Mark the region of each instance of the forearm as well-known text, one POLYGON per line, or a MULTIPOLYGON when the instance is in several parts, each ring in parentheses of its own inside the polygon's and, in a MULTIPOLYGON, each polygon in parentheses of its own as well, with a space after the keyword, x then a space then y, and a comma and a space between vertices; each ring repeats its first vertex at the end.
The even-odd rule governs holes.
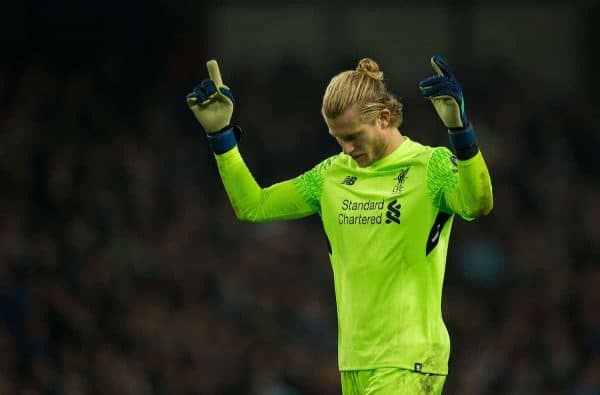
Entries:
POLYGON ((316 211, 299 195, 291 179, 290 180, 275 184, 267 188, 261 188, 255 180, 240 154, 238 148, 234 148, 223 154, 215 156, 221 178, 230 201, 237 217, 242 221, 255 222, 261 222, 301 218, 312 214, 316 211))
POLYGON ((488 169, 481 152, 477 152, 474 156, 469 159, 458 161, 458 169, 459 181, 456 190, 450 198, 463 217, 476 218, 487 214, 492 210, 493 204, 493 198, 491 181, 488 169))
POLYGON ((472 219, 485 215, 491 211, 493 204, 492 190, 490 176, 486 165, 476 143, 475 132, 465 113, 465 105, 461 86, 446 61, 441 56, 437 55, 431 58, 431 64, 437 74, 422 80, 419 84, 424 96, 430 99, 438 115, 448 130, 458 163, 454 171, 458 171, 458 181, 449 188, 444 188, 445 205, 442 204, 442 209, 448 210, 453 213, 457 213, 466 219, 472 219))

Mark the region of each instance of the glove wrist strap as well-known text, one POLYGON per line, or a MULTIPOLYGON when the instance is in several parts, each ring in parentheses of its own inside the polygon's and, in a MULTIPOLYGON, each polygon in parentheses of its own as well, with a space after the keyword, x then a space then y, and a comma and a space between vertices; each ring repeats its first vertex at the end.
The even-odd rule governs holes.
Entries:
POLYGON ((241 134, 241 130, 238 126, 228 125, 226 127, 217 132, 213 133, 207 134, 207 137, 209 145, 215 154, 219 155, 224 153, 230 150, 236 146, 240 138, 241 134))
POLYGON ((473 126, 469 123, 465 128, 459 129, 451 129, 447 132, 449 132, 450 139, 455 149, 456 155, 459 160, 464 160, 469 159, 476 155, 479 150, 477 145, 476 140, 475 132, 473 126))

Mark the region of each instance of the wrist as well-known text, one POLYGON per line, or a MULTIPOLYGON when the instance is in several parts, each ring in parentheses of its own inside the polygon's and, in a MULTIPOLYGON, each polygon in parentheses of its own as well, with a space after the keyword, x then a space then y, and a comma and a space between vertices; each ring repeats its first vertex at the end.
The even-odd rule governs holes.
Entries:
POLYGON ((471 123, 468 123, 465 127, 458 129, 448 129, 450 139, 456 153, 457 158, 460 160, 466 160, 476 155, 479 150, 477 145, 475 133, 474 129, 471 123))
POLYGON ((207 133, 207 138, 209 145, 215 154, 219 155, 224 153, 230 150, 236 146, 241 136, 241 130, 238 126, 230 125, 232 124, 226 126, 222 129, 216 132, 212 133, 207 133))

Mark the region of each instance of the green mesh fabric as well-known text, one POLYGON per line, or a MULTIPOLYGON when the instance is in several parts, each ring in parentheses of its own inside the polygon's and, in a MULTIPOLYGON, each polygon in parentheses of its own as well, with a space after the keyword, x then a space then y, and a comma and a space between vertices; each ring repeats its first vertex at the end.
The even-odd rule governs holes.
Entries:
POLYGON ((294 183, 301 197, 314 209, 320 212, 320 200, 322 192, 325 171, 331 166, 334 161, 339 155, 335 155, 326 159, 318 164, 310 170, 306 172, 294 179, 294 183))
POLYGON ((447 205, 444 198, 444 192, 449 191, 455 187, 459 183, 458 168, 455 161, 453 163, 453 154, 447 147, 436 147, 433 151, 427 165, 426 179, 429 195, 434 205, 442 211, 451 213, 450 209, 447 205))

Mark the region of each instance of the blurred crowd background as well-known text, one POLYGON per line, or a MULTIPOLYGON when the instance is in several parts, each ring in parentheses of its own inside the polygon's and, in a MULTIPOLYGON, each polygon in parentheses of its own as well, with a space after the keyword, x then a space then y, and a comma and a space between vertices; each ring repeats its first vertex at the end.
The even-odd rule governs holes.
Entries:
POLYGON ((296 176, 339 150, 320 117, 321 94, 334 73, 355 67, 359 59, 368 55, 380 63, 390 89, 403 99, 405 109, 404 134, 427 145, 449 145, 447 134, 430 104, 420 97, 417 80, 431 74, 429 56, 441 52, 453 66, 465 90, 467 108, 492 176, 496 204, 491 214, 472 223, 456 220, 449 252, 443 300, 444 317, 452 340, 450 370, 445 389, 446 394, 600 394, 600 219, 598 78, 594 73, 600 11, 595 2, 490 7, 466 1, 425 6, 367 5, 303 3, 299 4, 225 2, 210 6, 188 2, 42 2, 29 1, 10 5, 0 18, 3 52, 0 70, 0 394, 190 394, 300 395, 340 393, 336 350, 337 328, 332 275, 323 231, 318 218, 257 225, 238 223, 228 202, 201 129, 185 105, 185 96, 205 75, 205 61, 213 57, 219 58, 224 79, 237 98, 234 120, 245 131, 239 148, 262 186, 296 176))

